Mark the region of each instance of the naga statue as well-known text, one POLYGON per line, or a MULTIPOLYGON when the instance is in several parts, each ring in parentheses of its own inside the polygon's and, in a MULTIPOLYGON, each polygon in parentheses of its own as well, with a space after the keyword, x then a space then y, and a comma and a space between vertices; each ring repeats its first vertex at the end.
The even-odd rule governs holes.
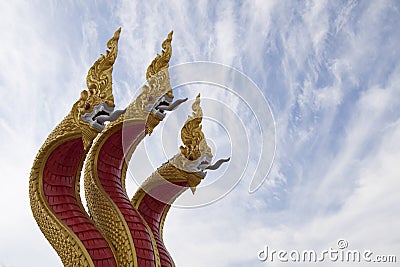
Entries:
POLYGON ((205 169, 214 170, 229 159, 222 159, 211 165, 212 153, 206 142, 201 125, 202 113, 199 94, 192 107, 193 113, 186 122, 181 131, 181 136, 183 143, 178 154, 160 167, 144 182, 131 200, 128 196, 125 186, 126 173, 130 159, 139 143, 165 118, 166 112, 174 110, 188 98, 173 101, 173 94, 168 71, 170 58, 172 54, 172 31, 162 44, 162 53, 156 56, 146 71, 146 82, 138 96, 125 110, 114 110, 115 106, 112 91, 112 73, 118 50, 118 42, 121 29, 118 29, 107 43, 108 50, 90 67, 86 80, 87 90, 82 91, 80 97, 67 115, 49 135, 38 152, 34 161, 29 180, 29 192, 31 208, 35 219, 41 231, 60 257, 64 266, 97 266, 101 267, 126 266, 176 266, 163 243, 162 232, 164 222, 169 209, 174 200, 188 188, 194 193, 196 187, 205 176, 205 169), (84 185, 89 214, 84 209, 80 196, 80 178, 84 162, 84 185))

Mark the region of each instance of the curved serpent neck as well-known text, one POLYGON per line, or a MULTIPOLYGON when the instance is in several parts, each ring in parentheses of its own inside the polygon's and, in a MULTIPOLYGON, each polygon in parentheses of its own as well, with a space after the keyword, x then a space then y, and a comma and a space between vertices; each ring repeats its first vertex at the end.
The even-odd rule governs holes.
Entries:
POLYGON ((127 107, 126 112, 115 121, 108 124, 95 141, 90 150, 85 167, 85 194, 90 211, 96 224, 108 238, 115 249, 118 266, 166 266, 160 260, 155 240, 150 228, 130 202, 125 189, 125 181, 127 166, 132 154, 137 146, 147 134, 151 134, 153 130, 166 115, 156 108, 160 105, 170 104, 173 97, 168 70, 168 64, 172 51, 171 45, 172 31, 162 45, 163 51, 152 62, 147 70, 146 76, 147 82, 140 93, 132 103, 127 107))
MULTIPOLYGON (((44 235, 58 254, 65 266, 117 266, 112 251, 107 241, 94 225, 87 215, 81 203, 79 192, 79 179, 82 166, 87 152, 84 148, 81 129, 75 123, 70 122, 73 120, 71 112, 51 133, 39 151, 35 159, 30 176, 29 187, 30 202, 34 217, 44 235)), ((90 133, 95 136, 96 131, 90 133)))
POLYGON ((114 99, 112 93, 112 76, 113 66, 117 55, 120 30, 119 28, 107 44, 108 49, 105 55, 101 55, 89 70, 86 78, 87 90, 82 91, 80 97, 73 105, 71 111, 50 134, 40 149, 34 161, 29 180, 29 192, 31 208, 35 219, 43 233, 60 257, 65 266, 116 266, 113 251, 106 239, 89 218, 82 205, 79 192, 79 184, 81 169, 87 153, 96 135, 103 129, 104 125, 96 120, 100 114, 110 116, 114 109, 114 99))
POLYGON ((170 208, 173 202, 184 192, 189 188, 194 188, 200 183, 204 176, 194 173, 190 173, 175 167, 174 165, 169 162, 160 167, 152 175, 148 177, 135 194, 131 201, 132 205, 137 209, 140 214, 148 224, 155 238, 161 259, 162 259, 166 262, 171 259, 170 265, 174 266, 173 260, 167 250, 163 240, 163 230, 165 221, 170 208))

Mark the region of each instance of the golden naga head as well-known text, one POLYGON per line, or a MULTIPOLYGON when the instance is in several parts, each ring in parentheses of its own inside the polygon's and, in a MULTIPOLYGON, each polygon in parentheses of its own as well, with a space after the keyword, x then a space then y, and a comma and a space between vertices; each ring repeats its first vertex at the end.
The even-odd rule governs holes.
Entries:
POLYGON ((187 98, 173 102, 174 97, 170 83, 168 68, 169 68, 169 63, 172 53, 172 48, 171 44, 173 31, 172 30, 162 44, 162 52, 155 57, 147 69, 146 76, 147 83, 142 87, 142 91, 133 103, 128 107, 125 118, 146 118, 146 133, 151 134, 153 130, 165 116, 165 111, 172 111, 183 102, 187 100, 187 98))
POLYGON ((156 56, 148 67, 146 73, 146 80, 149 80, 152 76, 156 75, 160 71, 168 69, 169 65, 169 61, 171 57, 172 53, 172 48, 171 43, 172 39, 173 31, 171 31, 163 42, 162 45, 162 51, 161 55, 159 54, 156 56))
POLYGON ((121 28, 119 28, 114 34, 112 38, 107 43, 108 50, 106 50, 106 54, 101 56, 93 65, 89 70, 86 78, 87 90, 82 91, 79 100, 75 103, 76 113, 76 118, 80 125, 84 125, 96 130, 99 132, 103 130, 106 118, 111 116, 115 107, 113 94, 112 93, 112 77, 113 65, 116 59, 118 50, 118 44, 121 28))
POLYGON ((210 147, 208 146, 203 132, 202 131, 202 126, 201 124, 203 115, 202 110, 200 106, 200 94, 198 94, 195 101, 192 106, 192 116, 189 115, 187 120, 181 130, 181 139, 184 145, 180 147, 181 154, 187 159, 191 161, 195 161, 203 156, 207 156, 210 160, 213 156, 210 147))
MULTIPOLYGON (((184 145, 180 147, 180 153, 169 161, 177 168, 190 173, 195 173, 203 177, 206 175, 205 170, 214 170, 220 167, 222 163, 229 161, 230 158, 218 160, 215 164, 211 165, 213 157, 211 150, 206 141, 201 125, 203 116, 202 110, 200 106, 200 94, 198 94, 195 101, 192 106, 193 113, 189 115, 181 131, 181 138, 184 145)), ((193 186, 191 186, 193 191, 193 186)))

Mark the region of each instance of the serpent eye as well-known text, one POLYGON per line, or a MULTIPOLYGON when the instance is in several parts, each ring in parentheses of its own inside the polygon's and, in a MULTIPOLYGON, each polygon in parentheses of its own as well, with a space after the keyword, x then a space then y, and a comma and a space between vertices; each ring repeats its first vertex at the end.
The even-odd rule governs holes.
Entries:
POLYGON ((187 158, 191 161, 193 161, 193 156, 191 155, 187 158))
POLYGON ((84 110, 88 110, 90 108, 90 104, 88 103, 86 103, 84 108, 86 109, 84 110))

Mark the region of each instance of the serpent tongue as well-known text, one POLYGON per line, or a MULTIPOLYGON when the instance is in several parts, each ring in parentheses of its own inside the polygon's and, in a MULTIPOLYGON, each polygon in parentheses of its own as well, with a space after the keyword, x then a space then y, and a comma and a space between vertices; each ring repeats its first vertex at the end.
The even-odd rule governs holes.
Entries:
POLYGON ((183 98, 185 99, 179 99, 174 102, 170 105, 161 105, 156 108, 163 111, 171 111, 178 107, 179 105, 188 100, 188 98, 183 98))
POLYGON ((215 170, 219 168, 222 164, 229 161, 231 159, 229 158, 225 159, 221 159, 219 160, 215 163, 214 164, 207 167, 205 168, 211 170, 215 170))
POLYGON ((122 110, 117 110, 113 112, 109 115, 99 115, 96 119, 96 120, 99 124, 103 124, 104 122, 109 121, 111 122, 114 121, 119 118, 119 116, 125 113, 126 109, 122 110))

